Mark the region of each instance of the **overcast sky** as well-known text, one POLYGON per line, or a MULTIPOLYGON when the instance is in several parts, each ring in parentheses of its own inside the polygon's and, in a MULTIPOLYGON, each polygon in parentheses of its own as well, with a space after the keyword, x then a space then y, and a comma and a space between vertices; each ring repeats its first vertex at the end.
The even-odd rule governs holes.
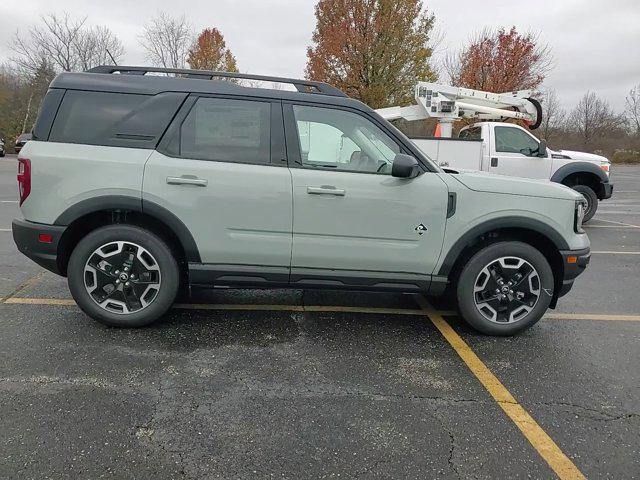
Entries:
MULTIPOLYGON (((625 95, 634 84, 640 83, 640 0, 473 0, 429 0, 423 4, 436 15, 439 28, 445 37, 439 49, 456 49, 470 35, 486 26, 498 27, 515 25, 519 30, 539 32, 541 40, 551 47, 555 61, 554 69, 545 84, 557 89, 564 104, 569 108, 589 89, 610 100, 615 109, 623 109, 625 95)), ((66 0, 20 0, 19 7, 16 1, 1 0, 0 5, 0 64, 9 58, 8 43, 16 28, 26 31, 42 13, 68 11, 88 18, 88 23, 108 26, 123 41, 126 51, 125 64, 145 64, 145 59, 137 38, 146 20, 161 10, 173 15, 186 14, 196 30, 212 26, 219 27, 236 58, 242 72, 302 77, 306 59, 306 47, 310 41, 315 22, 314 13, 315 0, 120 0, 98 1, 66 0)))

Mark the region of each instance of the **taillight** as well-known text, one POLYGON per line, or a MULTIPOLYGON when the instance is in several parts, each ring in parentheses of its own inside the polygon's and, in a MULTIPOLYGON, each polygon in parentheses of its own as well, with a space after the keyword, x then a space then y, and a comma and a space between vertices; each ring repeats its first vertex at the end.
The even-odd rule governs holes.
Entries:
POLYGON ((31 190, 31 163, 29 159, 18 158, 18 172, 17 177, 19 192, 19 205, 21 206, 26 199, 29 195, 31 190))

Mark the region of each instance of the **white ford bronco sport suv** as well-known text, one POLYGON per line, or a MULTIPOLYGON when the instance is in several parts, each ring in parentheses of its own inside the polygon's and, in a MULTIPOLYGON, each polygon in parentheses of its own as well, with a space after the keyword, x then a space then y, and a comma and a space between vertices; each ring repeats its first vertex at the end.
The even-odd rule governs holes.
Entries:
POLYGON ((559 184, 480 173, 446 174, 400 132, 365 105, 326 84, 302 80, 204 71, 122 67, 98 67, 86 73, 62 73, 52 81, 33 131, 17 162, 22 219, 13 220, 13 237, 20 251, 48 270, 67 277, 71 294, 81 309, 96 320, 114 326, 142 326, 155 321, 170 308, 181 285, 209 287, 316 288, 417 292, 435 295, 448 290, 456 295, 461 314, 473 327, 487 334, 508 335, 530 327, 570 289, 576 276, 584 270, 590 259, 589 241, 581 226, 585 201, 579 193, 559 184), (255 81, 287 83, 292 90, 256 88, 255 81), (171 73, 175 76, 146 75, 151 72, 171 73), (253 80, 253 87, 243 85, 244 79, 253 80))

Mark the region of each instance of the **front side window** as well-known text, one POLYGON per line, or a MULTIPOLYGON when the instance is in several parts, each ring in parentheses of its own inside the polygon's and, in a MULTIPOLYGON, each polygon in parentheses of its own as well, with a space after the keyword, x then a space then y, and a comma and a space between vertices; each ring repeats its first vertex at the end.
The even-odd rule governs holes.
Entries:
POLYGON ((497 152, 512 153, 518 153, 529 156, 538 151, 539 144, 537 140, 520 129, 511 127, 495 127, 496 149, 497 152))
POLYGON ((361 116, 348 111, 319 107, 294 105, 293 109, 299 138, 302 165, 309 167, 359 172, 391 174, 391 166, 396 154, 400 152, 400 146, 372 122, 361 116))
POLYGON ((268 164, 270 160, 270 103, 266 102, 212 98, 199 98, 183 122, 180 131, 180 156, 188 158, 230 162, 268 164))

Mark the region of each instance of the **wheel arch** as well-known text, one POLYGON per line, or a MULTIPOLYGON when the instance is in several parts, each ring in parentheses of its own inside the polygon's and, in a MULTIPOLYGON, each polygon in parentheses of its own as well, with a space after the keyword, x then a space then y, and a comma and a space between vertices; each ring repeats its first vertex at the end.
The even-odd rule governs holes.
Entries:
POLYGON ((585 185, 593 189, 599 199, 604 198, 605 194, 603 183, 608 183, 609 179, 605 173, 596 165, 588 162, 572 162, 561 167, 553 174, 550 180, 556 183, 560 183, 569 187, 577 185, 585 185))
POLYGON ((455 285, 458 277, 463 267, 473 255, 483 248, 493 243, 511 240, 526 243, 539 250, 546 258, 553 271, 555 290, 552 302, 552 309, 554 307, 562 282, 564 267, 560 251, 570 249, 569 245, 560 233, 552 227, 538 220, 520 217, 511 217, 486 221, 473 227, 460 237, 448 251, 438 272, 439 276, 447 277, 451 285, 455 285))
POLYGON ((138 198, 123 196, 103 196, 89 199, 78 203, 70 207, 55 220, 54 224, 67 227, 60 240, 58 246, 57 256, 58 268, 62 275, 66 275, 67 266, 71 253, 81 238, 90 231, 103 226, 120 223, 135 225, 146 228, 165 240, 178 256, 179 264, 186 269, 186 262, 200 262, 200 254, 194 239, 187 227, 180 219, 163 207, 154 203, 138 198))

